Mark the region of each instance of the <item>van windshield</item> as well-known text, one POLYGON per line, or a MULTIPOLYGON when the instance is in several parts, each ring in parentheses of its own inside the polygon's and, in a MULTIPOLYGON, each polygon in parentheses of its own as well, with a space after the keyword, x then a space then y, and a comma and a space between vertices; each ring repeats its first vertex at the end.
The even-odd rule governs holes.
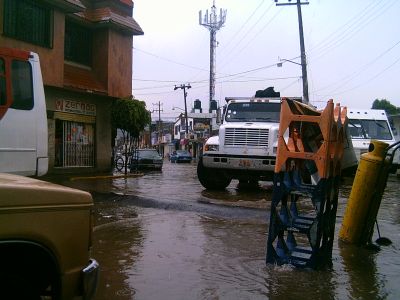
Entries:
POLYGON ((348 127, 350 134, 353 139, 367 139, 388 140, 392 140, 393 138, 389 126, 388 122, 385 120, 367 120, 353 119, 349 119, 349 123, 348 127))
POLYGON ((225 118, 226 122, 279 122, 280 118, 280 113, 281 103, 255 102, 248 102, 246 103, 230 103, 227 108, 225 118))

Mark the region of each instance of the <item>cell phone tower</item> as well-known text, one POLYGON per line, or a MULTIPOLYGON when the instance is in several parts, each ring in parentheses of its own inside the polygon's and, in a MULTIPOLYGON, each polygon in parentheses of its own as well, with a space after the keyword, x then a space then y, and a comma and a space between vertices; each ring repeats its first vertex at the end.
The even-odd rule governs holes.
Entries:
POLYGON ((215 100, 215 84, 216 62, 216 45, 217 47, 216 35, 217 31, 224 25, 226 18, 226 10, 220 9, 219 15, 217 15, 217 9, 215 5, 215 0, 213 0, 213 5, 209 14, 207 9, 203 18, 202 11, 199 11, 199 24, 207 28, 210 32, 210 68, 209 91, 209 102, 211 106, 211 100, 215 100))

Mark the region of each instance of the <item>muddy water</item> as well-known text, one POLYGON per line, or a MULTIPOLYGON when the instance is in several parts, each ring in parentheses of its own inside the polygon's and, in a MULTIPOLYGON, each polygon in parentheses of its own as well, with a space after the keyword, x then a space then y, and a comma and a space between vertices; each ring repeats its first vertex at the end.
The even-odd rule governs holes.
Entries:
POLYGON ((341 188, 333 254, 332 269, 320 271, 294 269, 289 266, 274 266, 265 264, 269 199, 271 195, 270 184, 264 183, 257 191, 242 191, 236 189, 236 182, 232 183, 226 191, 217 193, 204 191, 197 181, 194 165, 177 165, 166 162, 162 173, 147 173, 142 178, 119 179, 98 181, 88 184, 82 181, 73 183, 86 189, 117 192, 129 196, 95 196, 97 225, 94 236, 93 256, 101 263, 101 279, 96 299, 400 299, 400 217, 399 196, 400 180, 394 177, 390 179, 378 216, 381 234, 393 241, 392 246, 382 247, 381 252, 372 252, 361 248, 343 245, 336 240, 347 200, 351 186, 345 183, 341 188), (253 206, 261 209, 242 209, 235 206, 253 206))

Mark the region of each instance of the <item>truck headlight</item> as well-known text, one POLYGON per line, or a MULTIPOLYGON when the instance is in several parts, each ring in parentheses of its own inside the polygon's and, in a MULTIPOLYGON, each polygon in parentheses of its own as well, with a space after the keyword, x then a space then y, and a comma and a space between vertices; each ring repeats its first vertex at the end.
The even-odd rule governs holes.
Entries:
POLYGON ((206 143, 204 150, 207 151, 218 151, 219 149, 219 145, 208 144, 208 146, 206 143))

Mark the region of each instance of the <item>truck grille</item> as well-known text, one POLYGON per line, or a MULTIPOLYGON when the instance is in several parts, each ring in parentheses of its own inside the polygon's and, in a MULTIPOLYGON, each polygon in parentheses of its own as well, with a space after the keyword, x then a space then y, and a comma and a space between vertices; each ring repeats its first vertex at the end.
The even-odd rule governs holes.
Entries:
POLYGON ((243 146, 264 147, 268 147, 269 129, 262 129, 240 128, 226 128, 225 135, 225 146, 243 146))

